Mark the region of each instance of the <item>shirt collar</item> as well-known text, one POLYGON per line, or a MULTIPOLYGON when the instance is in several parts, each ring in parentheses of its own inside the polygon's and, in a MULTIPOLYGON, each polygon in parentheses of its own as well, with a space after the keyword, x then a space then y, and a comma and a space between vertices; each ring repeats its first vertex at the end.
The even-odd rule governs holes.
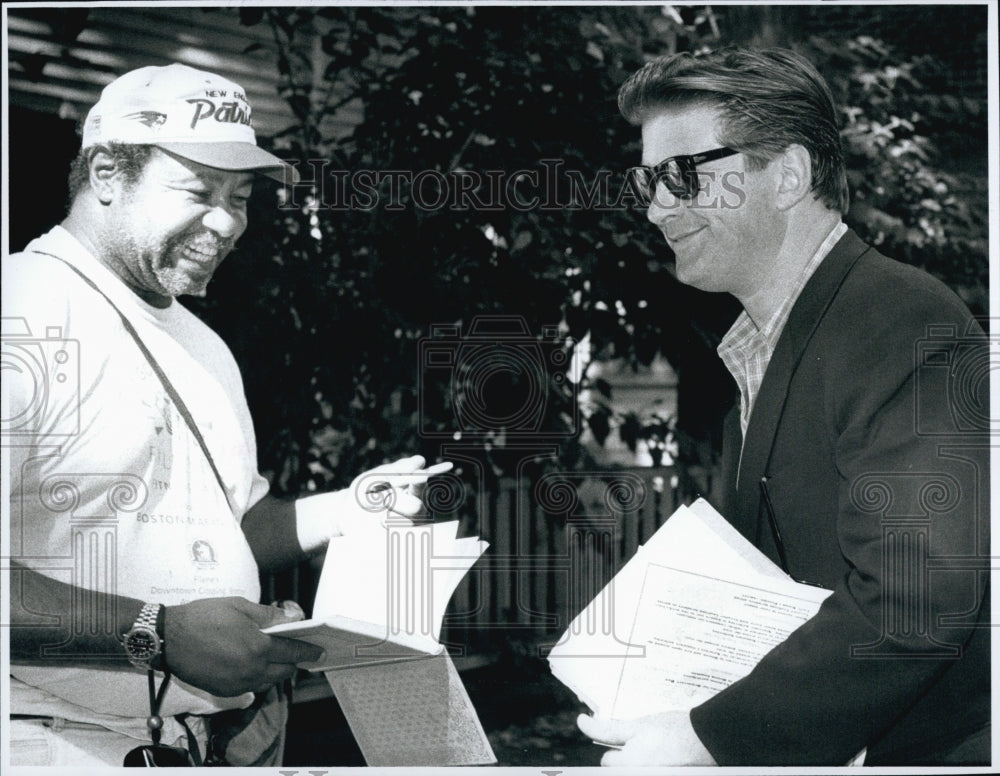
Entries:
POLYGON ((811 277, 827 255, 846 232, 848 228, 841 220, 833 228, 802 269, 791 291, 763 326, 759 327, 744 310, 722 340, 719 347, 721 350, 728 339, 737 339, 742 342, 756 334, 760 334, 773 346, 777 340, 794 304, 811 277))
POLYGON ((804 266, 790 292, 762 327, 758 327, 745 310, 738 317, 718 346, 717 352, 739 387, 741 399, 741 425, 745 434, 752 408, 774 349, 795 303, 809 280, 825 258, 847 230, 847 226, 841 221, 833 228, 804 266))

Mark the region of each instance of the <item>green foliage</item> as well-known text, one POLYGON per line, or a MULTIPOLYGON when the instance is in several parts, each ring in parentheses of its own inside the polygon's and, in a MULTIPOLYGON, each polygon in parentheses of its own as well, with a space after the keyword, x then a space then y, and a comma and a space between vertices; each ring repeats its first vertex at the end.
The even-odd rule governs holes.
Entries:
MULTIPOLYGON (((637 133, 616 116, 616 85, 644 60, 643 44, 668 32, 681 42, 693 28, 654 9, 594 9, 588 12, 548 8, 422 8, 243 9, 244 23, 270 23, 282 51, 278 63, 298 123, 276 141, 307 178, 322 175, 326 191, 298 186, 290 203, 259 202, 252 230, 241 242, 242 257, 223 268, 234 305, 250 299, 254 315, 236 315, 224 299, 205 310, 236 348, 251 354, 247 383, 265 463, 283 492, 341 484, 360 468, 407 451, 437 455, 439 442, 420 434, 456 427, 454 399, 447 384, 433 383, 420 370, 420 343, 438 323, 468 327, 474 315, 520 316, 533 334, 556 324, 566 347, 589 332, 601 353, 634 353, 626 318, 647 295, 638 277, 653 278, 655 287, 678 286, 656 261, 638 210, 590 210, 581 203, 600 181, 612 197, 622 182, 618 174, 638 155, 637 133), (455 187, 464 176, 499 173, 506 187, 523 170, 517 195, 505 188, 499 207, 477 208, 469 203, 491 199, 487 183, 463 202, 425 207, 442 183, 455 187), (409 177, 382 176, 361 206, 330 206, 337 184, 358 171, 404 171, 409 177), (331 119, 346 106, 363 105, 363 118, 348 137, 336 137, 331 119), (519 207, 515 198, 538 195, 538 206, 519 207), (544 188, 547 173, 559 178, 555 191, 544 188)), ((543 427, 564 437, 573 429, 575 390, 566 382, 549 393, 543 427)), ((502 429, 486 444, 496 472, 508 469, 502 429)), ((563 460, 579 460, 583 452, 570 437, 563 460)), ((640 340, 641 359, 650 359, 659 345, 640 340)))
MULTIPOLYGON (((426 434, 455 428, 455 395, 421 370, 421 343, 438 323, 468 327, 474 315, 520 316, 533 334, 555 324, 564 347, 588 335, 594 358, 617 357, 641 365, 663 352, 682 382, 680 415, 663 430, 691 451, 713 430, 732 385, 713 350, 737 310, 730 297, 701 293, 678 283, 670 271, 670 250, 626 197, 615 207, 594 206, 597 194, 616 201, 623 171, 640 157, 639 132, 619 118, 615 98, 619 84, 648 58, 671 51, 709 49, 743 37, 754 8, 584 6, 240 8, 243 23, 269 25, 280 50, 277 64, 297 123, 274 141, 281 155, 297 160, 304 176, 324 185, 297 187, 290 202, 259 196, 239 259, 219 271, 232 295, 209 302, 203 312, 233 345, 242 363, 261 445, 261 460, 282 493, 340 485, 364 467, 405 452, 438 455, 440 440, 426 434), (382 172, 365 190, 369 199, 332 205, 344 181, 360 171, 382 172), (521 207, 509 196, 494 209, 470 205, 490 200, 490 171, 537 203, 521 207), (460 180, 482 180, 462 201, 425 206, 443 186, 453 198, 460 180), (358 124, 345 135, 337 117, 361 113, 358 124), (558 180, 558 188, 546 188, 546 175, 558 180)), ((925 266, 948 280, 974 303, 985 287, 985 189, 974 159, 959 170, 940 149, 967 146, 939 141, 984 124, 985 101, 950 96, 941 84, 941 60, 858 35, 863 19, 821 38, 804 36, 823 9, 788 8, 766 19, 770 35, 779 21, 828 77, 844 111, 844 136, 854 193, 850 223, 892 255, 925 266)), ((565 382, 551 391, 544 422, 548 430, 572 431, 574 390, 565 382)), ((486 447, 495 472, 510 467, 500 429, 486 447)), ((561 467, 586 464, 585 451, 571 437, 562 444, 561 467)), ((599 440, 611 433, 607 411, 587 419, 599 440)), ((654 435, 635 418, 624 434, 654 435)))
POLYGON ((834 43, 814 36, 806 47, 813 60, 826 71, 843 115, 843 137, 853 204, 847 220, 864 237, 890 256, 924 267, 953 287, 979 315, 987 311, 988 264, 987 259, 988 179, 984 168, 986 96, 958 96, 948 91, 947 73, 937 58, 928 54, 902 55, 893 45, 862 35, 834 43))

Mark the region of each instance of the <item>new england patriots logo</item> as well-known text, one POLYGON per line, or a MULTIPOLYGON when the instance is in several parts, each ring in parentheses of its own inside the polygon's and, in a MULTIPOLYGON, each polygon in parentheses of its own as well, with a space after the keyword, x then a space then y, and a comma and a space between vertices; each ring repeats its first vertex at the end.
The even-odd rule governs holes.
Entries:
POLYGON ((156 111, 147 111, 140 111, 124 116, 124 119, 135 120, 152 129, 162 126, 167 121, 167 115, 156 111))

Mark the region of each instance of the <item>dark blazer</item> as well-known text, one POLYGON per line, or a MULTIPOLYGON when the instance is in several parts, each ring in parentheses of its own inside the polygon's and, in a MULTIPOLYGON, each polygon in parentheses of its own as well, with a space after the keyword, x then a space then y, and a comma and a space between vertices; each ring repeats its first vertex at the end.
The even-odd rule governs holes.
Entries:
POLYGON ((691 712, 695 730, 720 765, 844 764, 865 746, 868 764, 920 764, 989 758, 990 680, 988 581, 989 479, 989 344, 964 304, 947 287, 920 270, 889 260, 848 231, 821 264, 795 304, 777 344, 752 411, 740 460, 740 429, 735 410, 727 420, 723 470, 728 492, 721 511, 744 535, 778 563, 777 545, 759 486, 764 477, 792 577, 834 590, 815 616, 763 659, 751 673, 691 712))

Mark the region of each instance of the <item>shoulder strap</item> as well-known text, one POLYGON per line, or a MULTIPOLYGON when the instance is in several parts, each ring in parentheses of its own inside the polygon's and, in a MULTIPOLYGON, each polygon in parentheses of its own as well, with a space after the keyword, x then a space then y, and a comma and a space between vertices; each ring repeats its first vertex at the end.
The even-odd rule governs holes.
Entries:
POLYGON ((131 336, 155 373, 196 439, 210 466, 232 512, 235 517, 236 511, 213 458, 201 433, 185 403, 132 324, 114 302, 90 278, 74 265, 58 256, 41 251, 33 250, 32 252, 59 260, 79 275, 82 280, 105 299, 119 316, 124 327, 131 336))

